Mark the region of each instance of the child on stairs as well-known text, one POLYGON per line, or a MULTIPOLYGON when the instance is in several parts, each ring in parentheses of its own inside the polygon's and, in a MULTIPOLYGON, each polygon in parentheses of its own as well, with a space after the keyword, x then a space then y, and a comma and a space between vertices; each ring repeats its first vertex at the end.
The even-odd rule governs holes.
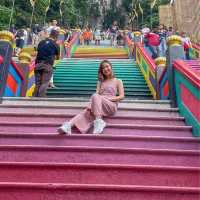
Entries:
POLYGON ((118 102, 124 98, 124 89, 122 80, 115 78, 115 76, 112 70, 112 65, 109 61, 105 60, 100 63, 100 66, 98 72, 98 81, 97 86, 96 93, 91 96, 90 102, 86 109, 82 112, 74 117, 68 122, 64 122, 62 126, 58 128, 58 132, 60 133, 71 134, 71 130, 73 126, 77 127, 81 133, 85 133, 89 130, 92 125, 94 126, 93 134, 101 134, 106 125, 106 122, 101 118, 114 115, 116 113, 118 105, 118 102))

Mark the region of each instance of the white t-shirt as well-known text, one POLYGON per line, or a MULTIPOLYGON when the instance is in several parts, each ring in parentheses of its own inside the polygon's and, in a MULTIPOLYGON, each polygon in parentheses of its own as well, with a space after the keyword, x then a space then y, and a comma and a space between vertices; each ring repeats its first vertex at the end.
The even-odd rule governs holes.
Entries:
POLYGON ((52 26, 48 27, 46 31, 47 31, 48 34, 50 34, 52 30, 56 30, 59 31, 60 29, 60 27, 58 26, 52 26))

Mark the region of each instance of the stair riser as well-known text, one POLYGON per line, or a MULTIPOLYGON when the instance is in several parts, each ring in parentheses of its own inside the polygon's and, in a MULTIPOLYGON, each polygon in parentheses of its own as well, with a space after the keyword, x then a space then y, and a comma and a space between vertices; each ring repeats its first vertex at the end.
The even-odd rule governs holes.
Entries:
MULTIPOLYGON (((55 80, 54 83, 57 87, 57 84, 61 84, 60 87, 64 87, 62 86, 67 84, 70 85, 76 85, 80 87, 80 86, 88 84, 91 85, 96 88, 96 83, 98 82, 94 81, 88 82, 84 80, 83 82, 83 80, 81 81, 77 80, 76 82, 68 80, 66 80, 63 82, 62 82, 59 80, 55 80)), ((133 82, 128 82, 130 83, 124 83, 124 87, 126 88, 127 87, 133 87, 135 86, 140 88, 141 86, 141 88, 144 87, 148 88, 147 84, 145 82, 141 83, 143 82, 134 82, 134 84, 133 86, 133 82)))
MULTIPOLYGON (((95 76, 88 77, 84 76, 86 77, 82 77, 80 74, 74 77, 72 76, 66 76, 62 75, 64 76, 58 75, 60 76, 56 78, 57 80, 57 78, 60 79, 62 78, 63 83, 66 79, 66 81, 69 80, 67 81, 71 80, 73 81, 77 79, 77 80, 81 81, 83 80, 84 82, 84 80, 88 82, 93 82, 97 81, 97 77, 96 76, 94 77, 95 76)), ((144 79, 142 78, 144 77, 135 77, 134 79, 134 76, 129 78, 123 78, 125 79, 124 81, 122 77, 117 77, 120 78, 125 82, 123 83, 133 82, 135 82, 133 81, 140 83, 138 82, 145 83, 144 79)))
MULTIPOLYGON (((59 90, 62 91, 63 89, 63 87, 66 91, 73 90, 84 89, 86 91, 93 90, 94 92, 96 88, 96 84, 91 85, 81 84, 81 86, 77 84, 71 83, 66 83, 66 84, 62 82, 63 83, 59 82, 55 82, 53 83, 57 86, 55 87, 59 87, 58 91, 59 90)), ((124 85, 124 88, 127 93, 127 91, 132 92, 134 91, 139 92, 148 92, 149 94, 149 88, 148 90, 147 86, 143 85, 139 86, 141 85, 137 86, 138 85, 134 86, 124 85)))
MULTIPOLYGON (((184 121, 172 120, 162 120, 156 119, 158 120, 144 119, 128 119, 124 118, 120 117, 122 118, 107 118, 104 120, 108 123, 113 124, 130 124, 147 125, 172 125, 181 126, 185 125, 184 121)), ((14 122, 52 122, 61 124, 62 123, 67 120, 67 121, 71 119, 73 117, 71 116, 66 116, 60 117, 54 116, 42 117, 36 116, 38 117, 29 116, 25 116, 21 115, 19 116, 14 117, 12 116, 0 116, 0 123, 3 122, 9 122, 7 121, 14 122)))
POLYGON ((105 59, 113 59, 111 58, 116 59, 128 59, 128 55, 123 53, 114 55, 112 54, 103 54, 99 53, 101 54, 77 54, 72 57, 75 58, 84 58, 82 59, 86 58, 90 58, 105 59))
MULTIPOLYGON (((174 135, 174 137, 191 137, 192 135, 191 131, 189 130, 181 130, 183 129, 176 130, 156 129, 151 127, 144 129, 143 127, 137 128, 132 128, 134 127, 129 128, 111 127, 106 127, 103 132, 103 134, 107 134, 126 135, 146 135, 151 136, 149 135, 160 136, 170 136, 174 135)), ((0 132, 3 133, 49 133, 56 134, 56 132, 57 128, 62 124, 56 124, 49 125, 44 124, 46 123, 39 125, 34 124, 26 125, 22 124, 16 125, 9 124, 5 125, 5 124, 0 125, 0 132)), ((87 133, 92 134, 92 129, 87 133)), ((78 131, 74 130, 73 133, 79 133, 78 131)))
POLYGON ((19 136, 2 136, 0 141, 0 145, 39 145, 62 146, 81 146, 100 147, 133 148, 141 148, 150 149, 148 148, 157 149, 167 149, 188 150, 192 150, 196 149, 196 150, 200 149, 200 143, 196 142, 176 140, 175 141, 171 140, 169 141, 165 139, 151 139, 147 138, 139 139, 140 138, 132 139, 128 138, 127 140, 126 138, 114 139, 116 138, 108 139, 100 137, 93 138, 76 137, 76 138, 65 135, 56 137, 48 135, 44 137, 37 135, 37 133, 33 136, 23 136, 23 134, 18 133, 21 135, 19 136))
MULTIPOLYGON (((2 107, 6 105, 10 105, 10 107, 14 105, 12 104, 19 105, 17 106, 22 107, 30 105, 30 106, 35 105, 40 106, 40 105, 44 106, 47 105, 51 106, 51 105, 55 107, 56 106, 62 105, 63 106, 78 106, 78 107, 82 106, 81 110, 82 109, 88 105, 89 99, 81 99, 76 97, 75 99, 49 99, 29 98, 31 99, 24 98, 26 99, 20 98, 21 99, 10 97, 12 98, 5 98, 4 96, 2 103, 2 105, 0 105, 0 112, 2 108, 2 107)), ((156 100, 154 104, 154 101, 151 102, 149 100, 148 102, 144 101, 145 102, 139 101, 133 101, 131 100, 127 102, 127 100, 126 100, 119 103, 119 110, 123 108, 128 108, 135 109, 133 108, 153 109, 157 110, 158 108, 163 109, 167 109, 171 108, 169 103, 161 103, 160 101, 156 103, 156 100)))
POLYGON ((0 172, 1 182, 10 182, 43 183, 61 183, 68 184, 66 183, 75 184, 87 184, 126 185, 130 185, 157 186, 161 185, 163 186, 186 187, 199 187, 200 185, 198 175, 198 171, 194 171, 164 170, 148 170, 148 168, 144 169, 123 169, 103 168, 85 167, 73 166, 65 167, 33 166, 13 166, 0 166, 0 172))
POLYGON ((195 200, 199 200, 199 193, 189 193, 179 192, 179 193, 167 191, 166 192, 152 191, 123 191, 97 190, 93 189, 87 190, 75 188, 71 189, 64 188, 60 189, 56 187, 51 189, 46 189, 42 187, 40 188, 33 188, 27 187, 29 188, 10 187, 4 188, 6 187, 0 187, 0 199, 13 200, 18 200, 27 199, 36 200, 64 200, 68 199, 73 200, 106 200, 110 199, 121 200, 141 200, 145 199, 152 200, 164 200, 168 199, 179 200, 189 200, 187 199, 195 200))
POLYGON ((155 152, 145 151, 117 151, 119 150, 113 151, 109 150, 85 149, 81 148, 77 149, 64 148, 66 149, 52 148, 53 149, 40 148, 20 148, 14 147, 16 148, 1 148, 0 154, 0 158, 1 162, 46 162, 69 163, 82 163, 105 164, 119 164, 142 165, 156 165, 177 166, 181 166, 200 167, 199 158, 199 154, 190 154, 164 153, 160 151, 155 152))
MULTIPOLYGON (((73 97, 77 97, 77 94, 79 94, 79 97, 84 98, 89 98, 91 96, 91 92, 88 92, 88 94, 84 92, 76 91, 65 93, 58 93, 53 91, 49 91, 47 94, 49 98, 65 98, 69 97, 69 98, 73 97)), ((147 93, 146 95, 146 93, 142 94, 136 94, 132 95, 133 93, 129 92, 131 93, 126 94, 127 99, 128 98, 131 98, 133 100, 137 99, 144 100, 152 100, 152 96, 151 95, 147 93)))
MULTIPOLYGON (((97 69, 90 69, 86 66, 83 66, 82 68, 74 67, 68 67, 62 68, 58 67, 54 72, 54 74, 59 75, 63 75, 65 74, 61 74, 64 73, 66 74, 64 75, 73 74, 79 74, 86 75, 86 74, 90 75, 97 76, 98 71, 98 67, 97 69), (85 71, 83 68, 86 68, 85 71)), ((143 77, 141 71, 139 69, 132 67, 134 68, 120 69, 121 68, 113 69, 113 70, 116 76, 121 76, 119 75, 123 76, 128 75, 126 76, 137 75, 143 77)))
MULTIPOLYGON (((83 109, 77 108, 69 109, 71 108, 36 108, 38 107, 32 108, 29 107, 25 108, 24 109, 22 105, 20 109, 20 107, 16 108, 2 107, 0 109, 0 113, 7 113, 11 112, 23 113, 31 113, 44 114, 42 113, 49 114, 63 114, 68 113, 71 115, 75 115, 81 112, 84 108, 83 109)), ((116 114, 116 116, 122 117, 131 116, 139 116, 154 117, 152 116, 158 117, 162 117, 160 116, 167 117, 177 117, 179 116, 178 112, 168 112, 166 111, 162 112, 152 111, 148 111, 128 110, 123 110, 119 109, 116 114)))
MULTIPOLYGON (((127 129, 109 128, 105 128, 102 134, 121 135, 144 136, 146 135, 151 136, 157 136, 184 137, 192 137, 192 135, 191 131, 187 131, 165 130, 155 130, 151 128, 151 130, 137 129, 127 129)), ((26 126, 13 126, 7 127, 4 125, 2 126, 0 126, 1 133, 48 133, 57 134, 56 129, 61 125, 59 125, 55 127, 34 126, 24 127, 26 126)), ((79 132, 75 130, 74 129, 73 134, 79 134, 79 132)), ((92 130, 88 132, 88 134, 92 134, 92 130)))
MULTIPOLYGON (((81 92, 85 92, 86 94, 91 93, 89 94, 95 93, 96 89, 96 87, 90 87, 90 88, 82 86, 76 87, 70 87, 69 85, 65 85, 63 84, 61 89, 51 89, 47 92, 50 93, 57 93, 55 92, 60 93, 67 93, 67 95, 70 91, 72 93, 80 91, 81 92)), ((127 94, 132 93, 143 94, 141 95, 146 94, 150 94, 150 93, 148 89, 132 88, 127 88, 126 91, 127 94)), ((58 88, 58 85, 57 86, 58 88)))

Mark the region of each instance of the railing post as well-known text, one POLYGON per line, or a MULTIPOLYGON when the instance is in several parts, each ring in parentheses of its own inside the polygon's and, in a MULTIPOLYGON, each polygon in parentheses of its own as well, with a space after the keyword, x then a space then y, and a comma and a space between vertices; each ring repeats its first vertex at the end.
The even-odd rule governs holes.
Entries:
POLYGON ((0 67, 0 97, 2 97, 3 96, 6 85, 7 78, 8 74, 9 66, 12 56, 13 52, 13 48, 12 46, 14 38, 13 34, 7 31, 1 31, 0 34, 0 54, 1 58, 0 67))
POLYGON ((174 76, 173 61, 177 59, 185 59, 185 54, 184 49, 182 45, 182 39, 181 37, 176 35, 171 35, 173 36, 168 37, 167 42, 168 47, 167 52, 167 71, 169 83, 169 96, 171 101, 172 107, 176 107, 176 98, 175 89, 174 76))
POLYGON ((28 87, 29 74, 30 70, 30 64, 32 59, 30 54, 26 52, 22 52, 21 54, 20 52, 19 59, 19 66, 21 69, 23 73, 24 77, 24 81, 22 82, 21 91, 21 96, 24 97, 26 96, 26 92, 28 87))
POLYGON ((159 57, 155 59, 156 69, 156 76, 157 90, 156 88, 157 92, 156 90, 157 95, 157 99, 161 99, 160 91, 161 87, 160 89, 160 84, 159 82, 161 78, 161 77, 163 74, 166 68, 166 57, 159 57))
POLYGON ((134 36, 133 40, 134 44, 133 49, 133 56, 135 60, 136 58, 136 44, 139 43, 139 45, 142 41, 142 36, 141 32, 137 31, 138 32, 134 32, 134 36))

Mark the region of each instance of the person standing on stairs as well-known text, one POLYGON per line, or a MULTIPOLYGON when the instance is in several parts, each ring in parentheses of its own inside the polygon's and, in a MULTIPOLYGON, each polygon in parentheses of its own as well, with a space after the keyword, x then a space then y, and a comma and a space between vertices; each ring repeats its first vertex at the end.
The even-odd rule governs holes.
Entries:
POLYGON ((97 93, 93 94, 88 105, 84 111, 74 117, 68 122, 64 122, 62 126, 58 128, 58 132, 62 134, 65 133, 70 135, 72 127, 74 126, 79 129, 80 133, 85 133, 90 129, 93 124, 94 127, 93 134, 101 134, 106 125, 106 122, 101 118, 114 115, 116 113, 118 106, 118 102, 124 98, 124 89, 122 80, 116 78, 114 74, 112 69, 112 65, 109 61, 105 60, 100 63, 100 66, 98 72, 98 80, 96 92, 97 93))
POLYGON ((119 28, 117 24, 117 21, 114 21, 112 25, 109 30, 110 38, 111 46, 116 46, 117 35, 119 28))
POLYGON ((51 79, 53 71, 53 66, 55 58, 59 59, 60 53, 60 49, 56 42, 58 38, 59 32, 55 30, 52 30, 50 34, 49 38, 46 39, 41 41, 38 46, 38 50, 37 48, 38 53, 35 62, 36 66, 34 70, 35 76, 35 87, 34 96, 37 97, 45 97, 46 95, 46 91, 48 87, 50 79, 51 79))

